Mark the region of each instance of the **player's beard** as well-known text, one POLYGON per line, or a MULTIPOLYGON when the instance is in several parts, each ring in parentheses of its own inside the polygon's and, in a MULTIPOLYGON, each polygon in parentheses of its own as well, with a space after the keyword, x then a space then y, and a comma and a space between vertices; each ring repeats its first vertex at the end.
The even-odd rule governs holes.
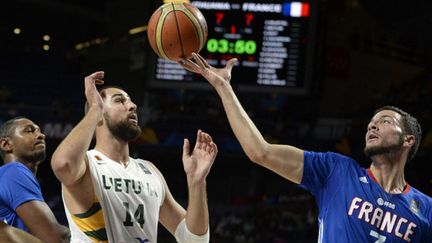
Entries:
POLYGON ((141 133, 141 129, 139 125, 133 124, 129 122, 128 123, 128 119, 122 121, 116 124, 115 124, 109 116, 105 111, 104 115, 105 121, 107 125, 108 128, 113 135, 114 136, 123 140, 124 141, 129 142, 137 138, 141 133))
POLYGON ((368 146, 370 147, 365 146, 364 150, 364 154, 368 157, 370 158, 372 156, 379 155, 388 154, 392 152, 398 151, 402 146, 404 141, 404 137, 403 134, 401 134, 397 143, 393 143, 391 144, 385 141, 381 144, 377 146, 368 146))
POLYGON ((46 159, 46 150, 44 149, 42 150, 32 151, 32 152, 21 155, 21 156, 24 161, 28 161, 34 163, 34 164, 38 164, 46 159))

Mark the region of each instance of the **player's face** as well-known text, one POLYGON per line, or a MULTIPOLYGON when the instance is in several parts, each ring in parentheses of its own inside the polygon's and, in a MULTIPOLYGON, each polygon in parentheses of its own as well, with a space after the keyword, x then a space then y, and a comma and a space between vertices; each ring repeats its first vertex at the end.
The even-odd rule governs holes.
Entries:
POLYGON ((137 107, 132 101, 129 96, 126 92, 120 89, 114 88, 109 88, 104 91, 105 92, 104 105, 105 110, 104 115, 105 124, 113 135, 127 142, 132 140, 138 137, 141 133, 141 129, 138 124, 137 107))
POLYGON ((41 131, 39 127, 30 120, 24 118, 15 121, 15 129, 10 138, 12 145, 13 153, 17 158, 23 162, 28 162, 36 164, 42 162, 46 158, 46 154, 45 135, 41 131))
POLYGON ((368 125, 365 140, 366 144, 365 145, 364 152, 366 156, 370 157, 375 155, 386 154, 397 151, 402 147, 404 140, 404 135, 402 127, 402 119, 401 115, 394 111, 390 110, 384 110, 377 113, 371 120, 368 125))

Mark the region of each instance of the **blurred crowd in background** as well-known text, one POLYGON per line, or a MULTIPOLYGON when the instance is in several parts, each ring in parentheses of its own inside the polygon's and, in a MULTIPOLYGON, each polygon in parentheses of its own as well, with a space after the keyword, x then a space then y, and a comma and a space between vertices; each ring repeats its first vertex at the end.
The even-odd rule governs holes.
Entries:
MULTIPOLYGON (((51 155, 57 145, 83 116, 84 107, 83 78, 95 70, 106 71, 106 83, 119 85, 125 88, 139 106, 139 118, 143 133, 131 146, 132 155, 153 161, 163 173, 173 194, 183 203, 187 202, 187 188, 181 161, 181 147, 185 136, 193 140, 197 129, 202 129, 212 135, 219 148, 219 155, 208 178, 208 192, 211 221, 211 242, 266 242, 273 243, 296 242, 317 242, 317 213, 315 203, 309 193, 248 160, 231 131, 219 99, 213 91, 192 90, 182 87, 157 89, 146 86, 148 69, 130 71, 130 48, 137 38, 125 39, 115 31, 110 33, 110 28, 103 28, 111 37, 111 41, 82 50, 67 46, 48 52, 32 47, 33 42, 14 42, 3 35, 0 59, 0 123, 18 115, 27 116, 41 126, 46 136, 48 156, 37 174, 46 200, 62 224, 66 224, 61 197, 60 185, 54 176, 49 165, 51 155)), ((416 158, 406 166, 407 182, 432 197, 432 177, 427 168, 432 158, 432 90, 431 50, 425 43, 432 43, 431 33, 426 33, 432 8, 426 3, 415 9, 405 9, 405 15, 398 13, 402 1, 395 1, 392 6, 384 5, 384 1, 365 1, 343 0, 331 2, 323 1, 320 6, 320 19, 313 87, 307 95, 297 96, 274 92, 262 93, 239 93, 240 101, 269 142, 291 144, 308 150, 323 151, 334 151, 351 156, 367 168, 369 161, 363 155, 364 138, 367 123, 375 109, 385 105, 395 105, 417 117, 423 129, 423 138, 416 158)), ((160 242, 176 242, 161 225, 160 230, 160 242)), ((118 3, 108 0, 103 14, 111 13, 118 3)), ((142 52, 150 58, 154 56, 147 47, 142 52)), ((120 19, 125 14, 113 14, 113 18, 120 19)), ((234 70, 232 81, 234 86, 237 78, 234 70)), ((32 1, 18 1, 22 6, 32 1)), ((113 24, 115 20, 107 20, 106 25, 113 24)), ((140 5, 135 0, 129 6, 140 5)), ((94 11, 97 6, 85 6, 94 11)), ((64 29, 73 35, 73 29, 64 29)))

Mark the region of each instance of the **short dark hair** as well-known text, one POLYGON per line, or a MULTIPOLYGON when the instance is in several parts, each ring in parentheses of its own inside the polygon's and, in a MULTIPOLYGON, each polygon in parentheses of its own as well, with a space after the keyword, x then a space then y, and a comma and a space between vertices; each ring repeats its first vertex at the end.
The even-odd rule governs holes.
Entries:
MULTIPOLYGON (((104 100, 105 97, 104 93, 103 91, 109 88, 116 88, 124 91, 124 89, 122 87, 114 85, 107 85, 102 87, 96 90, 98 90, 98 91, 101 95, 104 100)), ((83 114, 87 114, 89 107, 88 108, 88 103, 86 100, 84 110, 85 113, 83 114)))
POLYGON ((397 107, 393 106, 383 106, 375 111, 374 115, 381 111, 386 110, 390 110, 396 112, 402 116, 403 133, 405 134, 412 135, 415 137, 415 142, 413 146, 411 148, 409 152, 407 160, 409 161, 413 159, 417 151, 422 138, 422 132, 421 127, 417 119, 408 113, 397 107))
MULTIPOLYGON (((12 136, 13 133, 16 127, 16 121, 22 119, 29 119, 27 118, 22 116, 18 116, 18 117, 13 118, 3 123, 0 127, 0 139, 8 138, 8 137, 12 136)), ((4 151, 0 149, 0 155, 4 161, 4 151)))

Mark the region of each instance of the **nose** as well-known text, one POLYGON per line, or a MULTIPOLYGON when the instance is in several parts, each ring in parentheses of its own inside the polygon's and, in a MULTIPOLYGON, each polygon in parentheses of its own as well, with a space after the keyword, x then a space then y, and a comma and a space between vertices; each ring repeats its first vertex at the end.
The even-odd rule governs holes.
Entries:
POLYGON ((134 102, 130 101, 128 111, 136 111, 137 110, 137 106, 134 102))
POLYGON ((45 134, 39 131, 37 134, 37 139, 40 140, 38 139, 43 140, 45 139, 45 134))
POLYGON ((373 121, 371 121, 368 125, 368 131, 373 130, 379 130, 379 129, 375 122, 373 121))

